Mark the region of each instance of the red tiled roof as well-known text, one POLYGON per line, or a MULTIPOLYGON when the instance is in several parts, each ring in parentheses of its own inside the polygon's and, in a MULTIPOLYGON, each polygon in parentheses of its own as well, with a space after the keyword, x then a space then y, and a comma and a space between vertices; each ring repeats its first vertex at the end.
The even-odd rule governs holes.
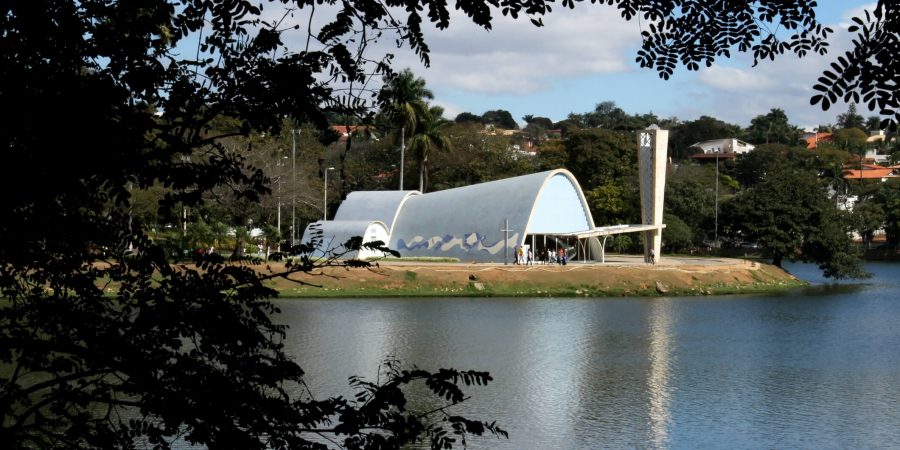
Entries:
POLYGON ((832 142, 833 138, 832 133, 822 132, 806 138, 805 140, 807 143, 807 149, 816 149, 819 142, 832 142))
POLYGON ((875 165, 863 164, 861 169, 855 169, 845 168, 843 171, 843 178, 848 179, 872 179, 895 178, 900 178, 900 176, 894 174, 892 168, 879 166, 875 165))
POLYGON ((371 128, 367 126, 355 125, 332 125, 331 128, 334 131, 344 136, 354 133, 358 131, 364 131, 371 128))

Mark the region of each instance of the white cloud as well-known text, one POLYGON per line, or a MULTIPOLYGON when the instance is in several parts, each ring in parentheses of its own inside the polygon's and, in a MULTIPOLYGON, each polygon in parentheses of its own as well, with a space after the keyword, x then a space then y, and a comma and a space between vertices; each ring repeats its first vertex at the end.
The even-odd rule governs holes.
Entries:
MULTIPOLYGON (((851 47, 855 34, 847 31, 848 18, 861 14, 862 8, 855 8, 844 13, 842 23, 832 26, 834 32, 828 39, 830 45, 827 54, 823 56, 814 54, 800 59, 788 53, 777 57, 774 61, 763 61, 753 68, 749 56, 743 55, 730 61, 715 64, 710 68, 699 73, 697 77, 701 97, 706 108, 704 113, 731 122, 746 126, 754 116, 767 113, 772 108, 783 108, 793 124, 806 128, 834 122, 837 115, 846 110, 846 105, 839 101, 827 111, 822 111, 819 105, 811 105, 809 99, 814 93, 812 87, 821 74, 837 56, 842 54, 851 47)), ((873 114, 861 107, 859 112, 865 115, 873 114)))
POLYGON ((742 91, 751 89, 755 90, 770 89, 779 85, 773 79, 762 74, 758 71, 751 71, 715 65, 700 73, 698 77, 699 81, 712 88, 727 91, 742 91))
POLYGON ((591 8, 580 5, 575 11, 560 7, 544 19, 545 27, 534 27, 524 17, 514 20, 498 16, 491 31, 484 30, 472 24, 462 13, 453 12, 450 29, 425 33, 431 52, 431 68, 423 70, 413 54, 397 54, 398 67, 409 66, 428 80, 429 85, 438 88, 450 88, 489 94, 528 94, 547 89, 553 80, 562 77, 573 77, 628 71, 628 55, 639 43, 639 31, 636 25, 623 22, 612 8, 591 8))
MULTIPOLYGON (((676 77, 660 86, 652 69, 637 69, 633 61, 640 44, 640 21, 623 21, 615 8, 603 5, 577 4, 575 11, 558 6, 544 19, 545 27, 533 27, 524 16, 514 21, 495 12, 493 30, 487 31, 476 26, 458 10, 451 10, 450 27, 445 30, 425 29, 425 38, 431 50, 431 67, 426 69, 411 50, 394 46, 394 36, 387 35, 372 50, 372 54, 395 53, 394 68, 410 67, 439 96, 434 102, 445 107, 449 118, 461 111, 481 111, 498 108, 509 109, 516 118, 524 114, 551 115, 566 114, 545 112, 553 107, 582 112, 576 104, 559 105, 560 98, 567 97, 567 103, 589 98, 591 102, 610 100, 633 105, 630 114, 652 110, 660 114, 690 120, 706 114, 746 127, 752 118, 773 108, 783 108, 793 123, 807 127, 830 122, 847 107, 839 103, 826 112, 808 102, 820 72, 837 56, 849 48, 853 35, 845 31, 850 18, 861 13, 860 3, 856 1, 841 5, 829 4, 829 8, 851 7, 841 15, 829 15, 835 33, 829 39, 831 46, 826 56, 811 55, 801 59, 787 54, 753 67, 749 56, 742 53, 695 73, 679 67, 676 77), (503 98, 525 99, 529 110, 520 112, 498 101, 503 98), (575 95, 563 92, 575 83, 581 90, 575 95), (629 83, 617 84, 623 73, 628 74, 629 83), (456 93, 467 98, 449 98, 456 93)), ((296 49, 305 43, 306 18, 299 12, 294 19, 302 26, 289 44, 296 49)), ((319 5, 316 19, 333 17, 328 5, 319 5)))

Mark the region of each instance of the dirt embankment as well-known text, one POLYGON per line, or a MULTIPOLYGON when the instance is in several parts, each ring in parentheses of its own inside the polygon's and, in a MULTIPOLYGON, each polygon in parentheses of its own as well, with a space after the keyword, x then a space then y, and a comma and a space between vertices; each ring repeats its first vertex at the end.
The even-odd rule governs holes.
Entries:
MULTIPOLYGON (((272 281, 272 286, 280 291, 282 297, 441 296, 645 296, 702 295, 780 290, 806 285, 781 269, 767 264, 737 259, 671 259, 660 265, 644 264, 636 259, 602 264, 575 263, 564 266, 552 265, 523 266, 494 264, 415 263, 411 262, 381 263, 373 270, 361 269, 330 268, 311 274, 294 274, 291 279, 314 285, 310 286, 282 279, 272 281)), ((279 270, 278 266, 269 266, 273 270, 279 270)))

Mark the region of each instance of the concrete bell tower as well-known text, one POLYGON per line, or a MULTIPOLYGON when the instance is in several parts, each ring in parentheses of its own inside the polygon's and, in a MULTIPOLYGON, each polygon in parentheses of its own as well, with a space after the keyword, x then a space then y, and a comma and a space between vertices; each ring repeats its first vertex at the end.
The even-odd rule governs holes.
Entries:
POLYGON ((638 132, 638 150, 640 185, 642 225, 654 225, 654 228, 643 232, 644 236, 644 255, 646 260, 650 261, 651 249, 656 262, 660 259, 662 229, 666 226, 663 222, 663 211, 665 184, 667 155, 668 130, 664 130, 655 125, 652 125, 646 129, 638 132))

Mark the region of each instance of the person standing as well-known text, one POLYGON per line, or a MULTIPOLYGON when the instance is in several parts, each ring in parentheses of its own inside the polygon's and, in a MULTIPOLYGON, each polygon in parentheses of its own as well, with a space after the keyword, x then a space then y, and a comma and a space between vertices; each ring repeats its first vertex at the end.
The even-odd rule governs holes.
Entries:
POLYGON ((533 251, 530 247, 527 254, 527 265, 533 265, 533 251))

